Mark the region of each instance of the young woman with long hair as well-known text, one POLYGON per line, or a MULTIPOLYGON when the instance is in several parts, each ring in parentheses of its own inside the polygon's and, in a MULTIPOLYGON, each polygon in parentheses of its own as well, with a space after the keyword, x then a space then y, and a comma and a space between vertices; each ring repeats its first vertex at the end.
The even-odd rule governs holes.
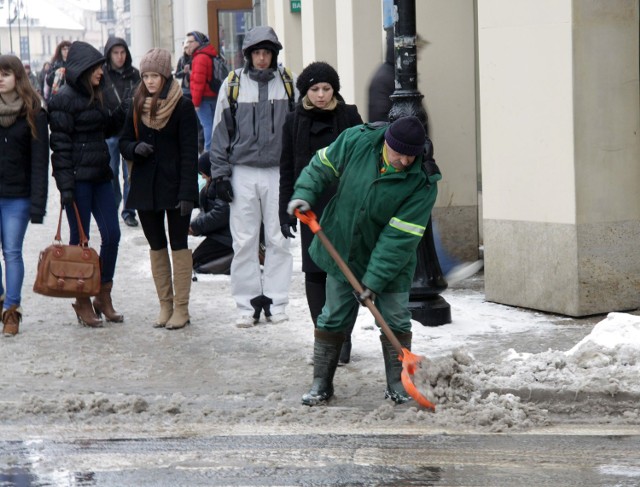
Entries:
POLYGON ((92 304, 90 298, 78 298, 73 305, 80 324, 92 327, 102 326, 101 314, 110 322, 122 322, 125 318, 113 308, 111 295, 121 233, 111 180, 113 176, 106 139, 118 133, 124 121, 126 101, 111 113, 104 106, 102 100, 102 65, 105 59, 100 52, 85 42, 77 41, 70 46, 66 69, 66 83, 58 94, 51 98, 49 105, 53 174, 66 210, 71 233, 70 244, 78 244, 79 234, 73 203, 77 204, 84 232, 89 236, 91 215, 95 218, 101 237, 100 255, 102 267, 101 289, 92 304))
POLYGON ((46 209, 48 181, 49 142, 46 112, 41 108, 41 99, 30 83, 20 58, 12 55, 0 55, 0 239, 5 267, 5 283, 3 287, 0 270, 0 297, 4 337, 18 334, 23 312, 21 305, 21 293, 24 277, 24 265, 22 249, 28 223, 42 224, 46 209))
POLYGON ((188 246, 188 235, 191 211, 198 202, 197 164, 198 158, 197 116, 192 102, 184 96, 179 83, 171 77, 171 55, 166 49, 154 48, 146 53, 140 63, 141 80, 128 113, 120 140, 120 150, 124 158, 132 162, 130 189, 126 207, 137 210, 142 228, 150 247, 151 268, 160 304, 160 313, 153 326, 171 329, 183 328, 190 320, 188 308, 192 273, 192 254, 188 246), (165 228, 165 217, 167 222, 168 238, 165 228), (171 260, 169 255, 168 244, 171 248, 171 260))
POLYGON ((51 96, 57 93, 65 83, 66 73, 66 64, 69 50, 71 45, 71 41, 63 40, 57 45, 53 56, 51 60, 51 66, 47 75, 43 93, 44 99, 48 102, 51 96))

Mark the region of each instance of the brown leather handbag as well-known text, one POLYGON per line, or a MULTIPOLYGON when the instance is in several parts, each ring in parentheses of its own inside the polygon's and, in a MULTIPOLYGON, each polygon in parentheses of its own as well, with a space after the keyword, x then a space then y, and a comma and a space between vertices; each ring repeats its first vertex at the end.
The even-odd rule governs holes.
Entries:
POLYGON ((76 245, 63 245, 61 239, 61 225, 63 208, 61 209, 54 243, 42 251, 39 258, 35 283, 32 290, 39 294, 52 297, 73 298, 79 298, 95 296, 99 293, 101 274, 100 259, 98 253, 88 245, 88 239, 82 226, 77 206, 73 202, 80 236, 80 243, 76 245))

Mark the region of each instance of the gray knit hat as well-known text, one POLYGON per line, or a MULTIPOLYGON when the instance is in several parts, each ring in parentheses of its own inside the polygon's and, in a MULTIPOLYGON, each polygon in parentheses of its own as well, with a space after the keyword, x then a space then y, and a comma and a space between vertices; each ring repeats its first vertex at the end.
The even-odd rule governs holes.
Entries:
POLYGON ((151 72, 159 73, 167 79, 171 78, 172 72, 171 54, 168 50, 161 48, 152 48, 145 54, 140 62, 140 73, 151 72))

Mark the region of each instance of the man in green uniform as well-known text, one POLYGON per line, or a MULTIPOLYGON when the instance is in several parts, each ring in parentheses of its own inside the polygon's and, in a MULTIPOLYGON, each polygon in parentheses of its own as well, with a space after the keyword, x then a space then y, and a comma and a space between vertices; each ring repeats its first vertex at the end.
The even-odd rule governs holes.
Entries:
MULTIPOLYGON (((328 273, 326 288, 326 302, 317 323, 314 346, 314 377, 310 391, 302 396, 302 404, 313 406, 327 400, 333 395, 333 379, 346 329, 356 320, 359 305, 367 298, 375 298, 378 309, 405 349, 411 349, 411 315, 408 307, 409 293, 416 267, 416 250, 426 228, 437 194, 437 181, 442 177, 431 156, 431 144, 419 119, 409 115, 390 124, 366 124, 346 130, 329 146, 318 151, 297 180, 287 212, 308 211, 326 188, 338 180, 338 192, 324 211, 320 224, 340 255, 363 285, 365 291, 354 299, 352 288, 332 258, 316 237, 310 248, 310 255, 317 264, 328 273)), ((399 404, 409 399, 400 379, 402 365, 387 338, 381 335, 387 382, 385 396, 399 404)))

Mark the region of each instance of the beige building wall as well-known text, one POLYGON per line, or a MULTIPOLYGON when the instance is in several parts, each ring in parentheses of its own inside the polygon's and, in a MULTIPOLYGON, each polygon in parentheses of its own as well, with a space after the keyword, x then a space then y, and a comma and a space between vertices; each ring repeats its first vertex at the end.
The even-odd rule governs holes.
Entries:
POLYGON ((465 0, 416 0, 416 31, 427 44, 418 52, 418 88, 424 96, 424 104, 429 120, 429 133, 434 145, 436 161, 444 177, 438 185, 438 196, 432 216, 447 252, 464 261, 477 260, 479 253, 478 182, 477 143, 475 20, 474 2, 465 0))
POLYGON ((479 83, 481 124, 486 297, 493 301, 575 316, 638 308, 640 304, 640 256, 637 250, 637 237, 640 231, 640 197, 636 188, 640 179, 638 64, 638 2, 634 0, 599 1, 576 0, 484 0, 478 3, 479 83))

